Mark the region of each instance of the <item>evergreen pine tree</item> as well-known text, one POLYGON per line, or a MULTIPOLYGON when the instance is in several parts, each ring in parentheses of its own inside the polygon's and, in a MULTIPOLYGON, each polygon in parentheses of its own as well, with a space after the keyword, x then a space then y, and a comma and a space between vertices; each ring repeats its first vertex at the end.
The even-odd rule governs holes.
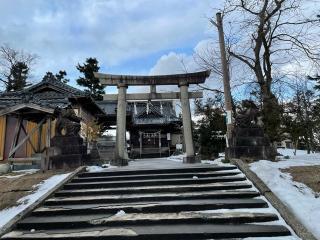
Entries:
POLYGON ((289 133, 294 145, 294 149, 306 149, 310 154, 310 151, 315 150, 316 146, 315 136, 318 123, 317 117, 315 113, 318 113, 315 99, 315 95, 313 91, 300 88, 296 90, 295 95, 291 101, 287 103, 283 106, 282 118, 281 116, 283 132, 285 133, 289 133))
POLYGON ((196 114, 202 116, 201 120, 198 121, 197 126, 195 132, 197 141, 197 145, 200 146, 200 152, 202 157, 211 159, 218 157, 219 152, 223 152, 225 148, 225 140, 226 126, 224 112, 223 108, 221 104, 221 98, 217 95, 214 99, 210 98, 204 103, 199 100, 195 101, 196 109, 196 114))
POLYGON ((98 65, 98 62, 96 58, 87 58, 85 63, 83 65, 77 64, 77 68, 84 76, 77 79, 78 86, 79 85, 85 87, 85 92, 89 93, 95 100, 102 100, 102 94, 104 94, 104 86, 101 85, 99 79, 95 78, 94 76, 94 72, 98 72, 100 68, 98 65))
POLYGON ((45 81, 51 80, 56 78, 55 77, 52 72, 49 71, 48 73, 47 71, 42 80, 45 81))
POLYGON ((43 81, 49 80, 60 81, 65 84, 69 82, 69 79, 66 79, 65 76, 67 75, 66 71, 62 70, 60 70, 59 73, 55 74, 55 75, 51 72, 50 71, 45 74, 43 78, 43 81))
POLYGON ((6 90, 9 91, 18 91, 23 89, 27 84, 26 80, 27 80, 28 75, 29 71, 29 67, 23 62, 16 62, 12 67, 10 71, 10 75, 8 79, 9 80, 8 83, 6 90))
POLYGON ((60 70, 59 73, 55 74, 55 78, 59 81, 60 81, 66 84, 66 83, 70 82, 68 81, 70 80, 65 78, 67 74, 65 70, 60 70))

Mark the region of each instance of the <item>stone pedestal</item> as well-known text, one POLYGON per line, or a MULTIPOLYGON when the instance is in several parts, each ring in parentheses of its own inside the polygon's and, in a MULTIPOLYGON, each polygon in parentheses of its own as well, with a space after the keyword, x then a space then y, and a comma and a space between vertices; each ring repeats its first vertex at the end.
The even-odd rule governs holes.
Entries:
POLYGON ((183 157, 183 163, 191 164, 195 163, 199 163, 201 161, 199 159, 194 156, 185 156, 187 157, 183 157))
POLYGON ((253 127, 243 128, 237 127, 233 130, 232 134, 232 138, 230 142, 230 146, 226 150, 226 159, 230 159, 235 158, 255 160, 269 159, 271 160, 275 158, 276 153, 273 147, 271 146, 269 138, 265 136, 264 132, 262 128, 257 126, 258 127, 253 127))
POLYGON ((90 154, 89 154, 87 162, 86 160, 86 165, 101 165, 103 163, 100 157, 97 145, 97 141, 93 141, 91 144, 90 154))
POLYGON ((54 169, 63 169, 76 168, 82 165, 84 158, 86 155, 86 148, 83 144, 83 140, 81 137, 77 136, 56 136, 51 139, 51 145, 53 149, 54 147, 54 156, 50 157, 51 168, 54 169))

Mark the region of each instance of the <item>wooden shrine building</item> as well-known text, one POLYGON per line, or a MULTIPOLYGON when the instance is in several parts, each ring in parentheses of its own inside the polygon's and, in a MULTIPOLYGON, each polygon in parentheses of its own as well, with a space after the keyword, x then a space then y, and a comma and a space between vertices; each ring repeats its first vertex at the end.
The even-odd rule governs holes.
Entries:
MULTIPOLYGON (((182 146, 183 141, 181 127, 182 129, 182 120, 176 113, 174 103, 172 100, 164 100, 162 101, 131 101, 127 103, 126 116, 126 129, 129 134, 127 141, 128 154, 130 158, 165 157, 170 156, 176 149, 177 144, 182 146)), ((105 111, 108 121, 109 126, 116 125, 116 117, 117 101, 108 101, 106 100, 97 102, 101 108, 105 111)))
POLYGON ((53 78, 51 79, 46 79, 32 86, 21 91, 9 92, 0 93, 0 161, 16 160, 17 162, 22 161, 35 160, 36 156, 43 154, 50 146, 50 139, 55 135, 55 122, 54 109, 58 107, 63 109, 69 106, 74 110, 75 114, 81 118, 81 136, 87 139, 89 133, 88 129, 91 123, 98 120, 105 115, 104 111, 86 94, 82 91, 56 80, 53 78))

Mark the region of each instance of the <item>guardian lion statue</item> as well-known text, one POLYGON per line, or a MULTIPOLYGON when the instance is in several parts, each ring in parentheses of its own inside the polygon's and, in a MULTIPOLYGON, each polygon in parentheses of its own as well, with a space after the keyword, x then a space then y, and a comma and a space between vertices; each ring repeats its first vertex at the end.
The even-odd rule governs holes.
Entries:
POLYGON ((57 136, 79 136, 79 134, 81 127, 80 123, 81 119, 81 118, 77 116, 71 106, 70 105, 64 109, 58 108, 55 109, 54 113, 57 117, 55 132, 56 137, 57 136))
POLYGON ((235 124, 236 126, 241 128, 258 127, 263 127, 262 117, 260 112, 258 108, 255 103, 251 100, 243 100, 241 106, 241 108, 237 115, 235 119, 235 124))

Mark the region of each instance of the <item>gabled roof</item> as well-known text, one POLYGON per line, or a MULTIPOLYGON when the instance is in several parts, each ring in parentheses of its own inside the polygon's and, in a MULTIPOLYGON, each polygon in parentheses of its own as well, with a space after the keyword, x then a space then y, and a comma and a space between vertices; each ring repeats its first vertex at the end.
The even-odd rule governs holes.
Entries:
POLYGON ((143 107, 145 108, 141 110, 140 111, 136 116, 136 118, 162 118, 164 117, 160 110, 161 109, 156 108, 153 104, 148 104, 148 109, 147 111, 147 106, 143 107))
POLYGON ((50 107, 56 107, 58 106, 63 107, 69 103, 68 98, 73 97, 90 97, 89 95, 82 91, 66 84, 53 78, 45 79, 38 83, 30 87, 24 89, 20 91, 4 92, 0 94, 0 108, 19 104, 29 102, 50 107))
POLYGON ((53 114, 54 110, 49 108, 39 107, 41 106, 31 103, 21 103, 23 104, 16 105, 12 107, 7 108, 0 110, 0 116, 15 112, 19 112, 20 110, 27 109, 32 109, 41 112, 49 114, 53 114))
POLYGON ((45 117, 49 115, 53 115, 54 113, 54 109, 38 105, 39 104, 27 103, 20 103, 22 104, 15 105, 10 107, 4 108, 0 110, 0 116, 7 115, 9 114, 12 115, 20 116, 27 120, 35 122, 39 122, 40 121, 45 117))
MULTIPOLYGON (((133 125, 149 125, 147 124, 156 125, 161 125, 176 124, 181 125, 181 118, 177 117, 174 109, 172 100, 166 100, 162 101, 153 101, 149 102, 149 108, 147 113, 147 101, 128 102, 126 111, 127 117, 130 116, 130 119, 127 120, 133 125)), ((100 101, 96 103, 104 110, 104 111, 110 120, 110 125, 116 125, 116 117, 117 101, 100 101)))
POLYGON ((43 90, 49 91, 47 90, 50 89, 54 92, 70 95, 75 96, 84 96, 89 95, 84 92, 67 84, 64 83, 53 78, 47 78, 49 79, 45 79, 38 83, 22 91, 25 91, 34 93, 38 93, 43 92, 43 90))
POLYGON ((0 93, 0 110, 17 106, 22 106, 26 104, 31 104, 36 105, 41 108, 49 109, 53 109, 57 107, 65 108, 72 103, 79 103, 84 106, 90 111, 95 114, 105 115, 104 111, 103 111, 87 93, 55 79, 56 78, 47 78, 36 84, 32 86, 20 91, 8 92, 0 93))
POLYGON ((150 103, 146 102, 138 102, 134 103, 133 110, 137 114, 133 114, 133 124, 136 125, 146 125, 150 124, 161 125, 165 125, 182 121, 176 116, 176 112, 173 108, 172 101, 154 101, 150 103))

